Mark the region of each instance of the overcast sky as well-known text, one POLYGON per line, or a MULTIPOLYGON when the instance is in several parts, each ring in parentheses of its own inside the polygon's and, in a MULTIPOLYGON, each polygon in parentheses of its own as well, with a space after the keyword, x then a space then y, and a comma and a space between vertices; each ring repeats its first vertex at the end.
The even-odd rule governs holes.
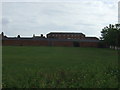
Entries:
POLYGON ((0 5, 2 4, 2 16, 0 16, 0 18, 2 21, 2 31, 8 36, 17 36, 18 34, 22 36, 31 36, 34 34, 38 35, 43 34, 45 35, 46 34, 50 32, 63 32, 61 31, 68 32, 78 32, 83 33, 87 36, 93 36, 100 37, 102 28, 111 23, 112 24, 116 24, 118 21, 118 0, 59 0, 45 0, 4 0, 0 5))

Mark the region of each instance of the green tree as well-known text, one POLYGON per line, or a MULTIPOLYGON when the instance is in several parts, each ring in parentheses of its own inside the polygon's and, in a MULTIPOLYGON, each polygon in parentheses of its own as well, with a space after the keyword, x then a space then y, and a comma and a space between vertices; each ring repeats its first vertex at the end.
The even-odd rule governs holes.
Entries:
POLYGON ((101 39, 109 46, 120 46, 120 27, 119 29, 120 25, 120 24, 114 24, 116 25, 109 24, 109 26, 104 27, 101 32, 101 37, 102 35, 101 39))

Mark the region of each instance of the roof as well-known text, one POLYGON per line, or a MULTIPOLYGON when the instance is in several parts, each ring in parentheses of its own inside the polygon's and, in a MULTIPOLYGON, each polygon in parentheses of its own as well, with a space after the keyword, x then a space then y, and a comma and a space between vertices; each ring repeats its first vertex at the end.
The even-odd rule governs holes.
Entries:
POLYGON ((85 35, 83 33, 79 33, 69 32, 51 32, 47 34, 80 34, 85 35))
POLYGON ((97 37, 85 37, 85 39, 94 39, 99 40, 97 37))
POLYGON ((32 41, 37 40, 37 41, 41 40, 50 41, 72 41, 75 42, 73 41, 82 42, 99 42, 99 40, 94 40, 80 39, 60 39, 46 38, 4 38, 1 40, 28 40, 32 41))

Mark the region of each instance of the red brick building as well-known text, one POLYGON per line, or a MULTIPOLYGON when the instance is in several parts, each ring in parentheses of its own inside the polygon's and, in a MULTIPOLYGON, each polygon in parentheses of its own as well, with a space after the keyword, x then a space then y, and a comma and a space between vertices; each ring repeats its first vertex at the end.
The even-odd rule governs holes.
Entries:
POLYGON ((5 46, 59 46, 74 47, 98 47, 99 39, 95 37, 85 37, 85 35, 81 33, 51 33, 47 34, 47 38, 45 38, 42 34, 39 38, 38 36, 30 37, 26 38, 18 36, 19 37, 10 37, 4 36, 3 32, 1 35, 2 37, 2 45, 5 46))
POLYGON ((47 38, 51 38, 64 39, 80 39, 85 38, 85 35, 82 33, 67 33, 63 32, 65 33, 61 32, 52 32, 48 34, 47 33, 47 38))

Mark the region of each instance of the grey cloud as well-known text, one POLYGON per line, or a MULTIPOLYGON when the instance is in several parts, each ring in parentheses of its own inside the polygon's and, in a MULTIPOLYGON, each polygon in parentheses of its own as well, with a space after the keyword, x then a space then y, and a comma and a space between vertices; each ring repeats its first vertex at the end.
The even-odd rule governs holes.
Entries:
POLYGON ((10 20, 7 18, 2 18, 2 25, 6 25, 10 23, 10 20))
POLYGON ((43 13, 43 14, 50 15, 55 15, 53 16, 57 15, 61 15, 62 13, 66 13, 65 12, 61 10, 51 9, 46 9, 48 10, 44 10, 43 13))
MULTIPOLYGON (((82 1, 78 3, 74 2, 75 3, 52 3, 48 2, 40 3, 4 3, 3 6, 3 14, 4 16, 10 18, 5 21, 4 19, 4 24, 8 25, 10 23, 9 28, 6 29, 6 32, 11 32, 10 36, 11 35, 16 36, 18 33, 24 36, 29 35, 31 36, 33 34, 39 34, 41 33, 46 34, 47 32, 54 31, 70 31, 85 32, 85 34, 90 35, 100 35, 100 31, 104 25, 108 24, 112 22, 113 23, 116 21, 117 17, 117 8, 115 7, 112 9, 109 7, 104 3, 103 4, 103 0, 98 1, 99 0, 95 0, 89 1, 91 0, 82 1), (83 3, 85 2, 89 2, 87 4, 83 3), (9 20, 9 19, 13 21, 12 22, 10 21, 9 20), (100 24, 101 24, 101 26, 97 26, 100 24), (94 2, 91 1, 95 1, 96 1, 96 3, 94 2), (88 4, 90 3, 91 5, 88 4)), ((117 6, 117 3, 116 4, 117 6)))
POLYGON ((119 0, 118 7, 118 22, 120 25, 120 2, 119 0))

